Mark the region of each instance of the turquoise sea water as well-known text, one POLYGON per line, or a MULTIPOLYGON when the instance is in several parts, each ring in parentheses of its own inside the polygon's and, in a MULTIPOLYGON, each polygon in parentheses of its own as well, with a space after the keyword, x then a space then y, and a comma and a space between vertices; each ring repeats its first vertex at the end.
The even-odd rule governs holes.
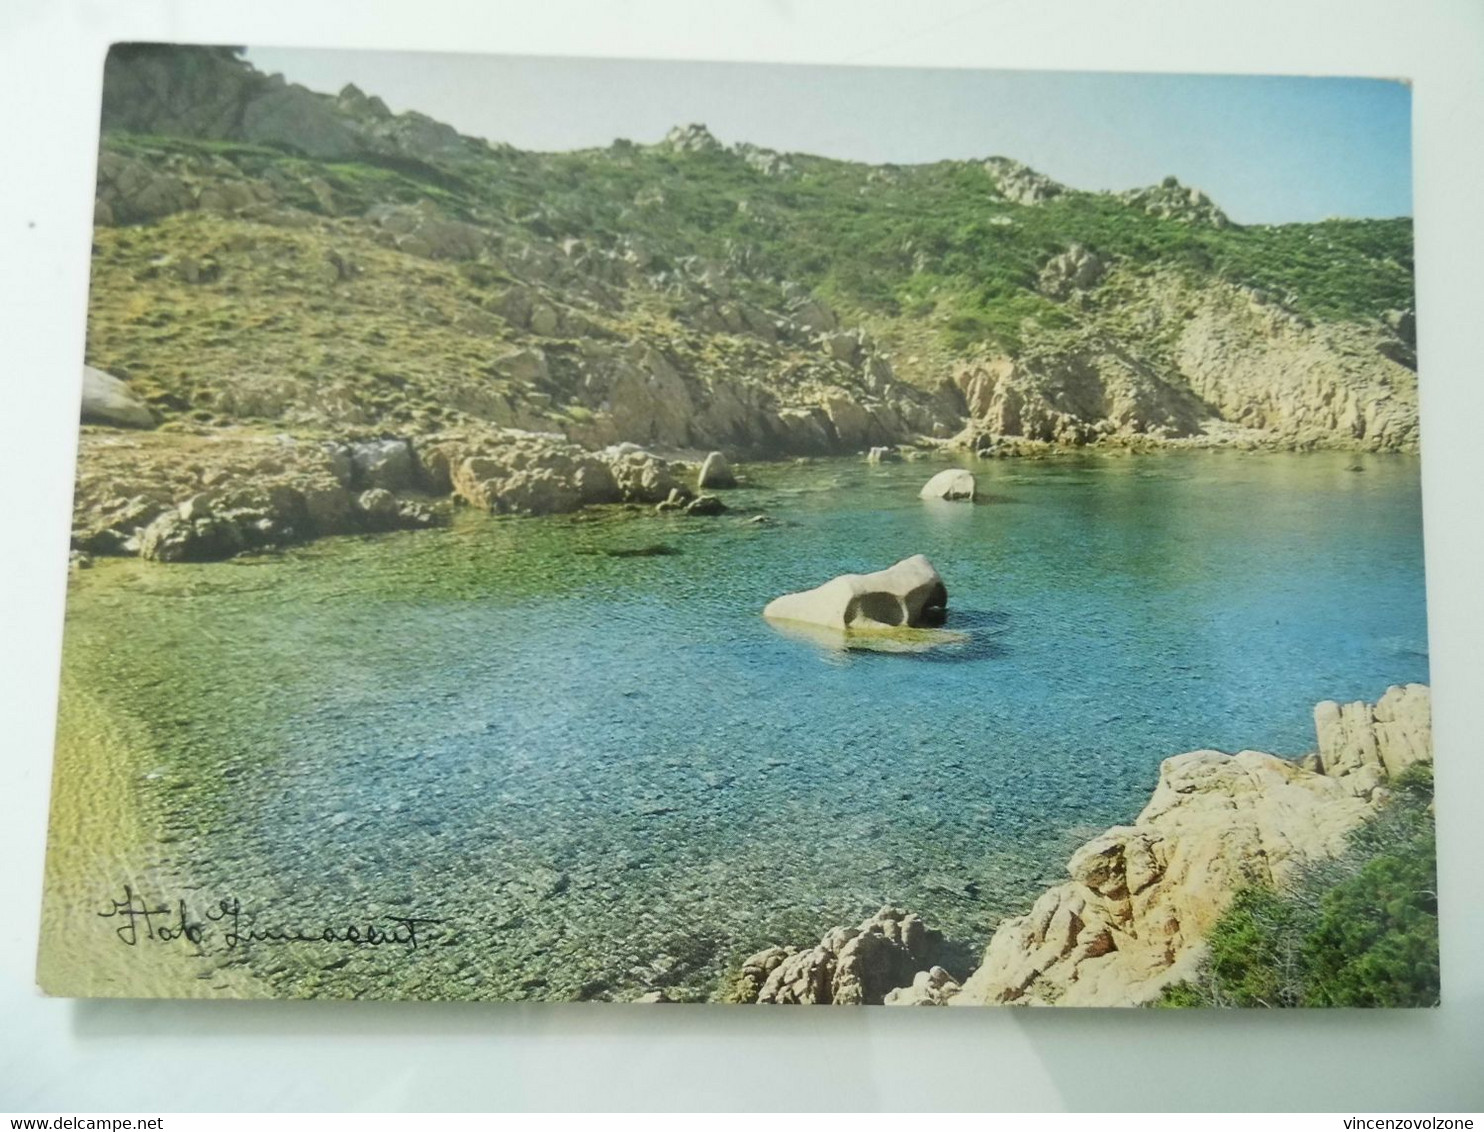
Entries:
POLYGON ((703 520, 608 513, 528 521, 463 516, 452 530, 326 541, 266 559, 208 566, 106 563, 80 577, 69 612, 67 664, 135 728, 138 790, 160 823, 164 864, 189 887, 308 917, 406 914, 442 917, 437 943, 412 955, 297 949, 255 957, 253 968, 285 993, 631 998, 654 986, 705 997, 736 958, 774 941, 805 943, 888 902, 914 909, 974 955, 998 922, 1058 878, 1069 849, 1105 826, 1135 818, 1166 756, 1197 748, 1309 751, 1316 700, 1376 698, 1390 683, 1427 680, 1418 462, 1397 456, 1189 454, 976 463, 983 501, 925 505, 915 493, 938 465, 869 466, 856 460, 753 467, 728 516, 703 520), (911 656, 834 649, 776 631, 758 615, 767 600, 845 572, 877 569, 924 552, 943 575, 962 643, 911 656), (613 555, 663 545, 671 554, 613 555))

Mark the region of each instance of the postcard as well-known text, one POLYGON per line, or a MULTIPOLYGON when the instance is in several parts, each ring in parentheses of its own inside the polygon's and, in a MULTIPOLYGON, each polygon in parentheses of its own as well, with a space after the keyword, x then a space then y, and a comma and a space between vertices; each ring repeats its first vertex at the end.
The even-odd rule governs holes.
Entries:
POLYGON ((51 995, 686 1003, 1230 1007, 1433 1006, 1440 996, 1412 248, 1409 86, 1375 79, 1089 74, 463 56, 117 44, 105 66, 67 611, 38 979, 51 995))

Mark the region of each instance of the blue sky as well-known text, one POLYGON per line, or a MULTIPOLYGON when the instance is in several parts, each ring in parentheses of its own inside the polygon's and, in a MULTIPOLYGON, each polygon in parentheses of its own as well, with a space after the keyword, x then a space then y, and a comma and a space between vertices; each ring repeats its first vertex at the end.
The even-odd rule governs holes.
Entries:
POLYGON ((1076 188, 1117 190, 1155 183, 1170 173, 1208 192, 1238 223, 1265 223, 1411 214, 1410 88, 1402 82, 1372 79, 992 71, 580 59, 252 48, 248 59, 316 90, 334 91, 350 80, 398 110, 418 109, 465 132, 527 149, 558 150, 606 145, 616 137, 652 143, 676 123, 703 122, 721 139, 863 161, 911 163, 1001 155, 1016 158, 1076 188))

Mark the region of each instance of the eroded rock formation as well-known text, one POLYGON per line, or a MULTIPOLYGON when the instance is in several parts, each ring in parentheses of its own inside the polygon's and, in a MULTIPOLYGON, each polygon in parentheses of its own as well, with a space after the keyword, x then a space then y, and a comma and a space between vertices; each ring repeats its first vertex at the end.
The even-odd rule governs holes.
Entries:
POLYGON ((90 361, 125 373, 160 422, 269 423, 274 428, 408 427, 420 432, 469 423, 554 432, 591 449, 622 442, 767 457, 845 453, 958 438, 969 449, 1009 455, 1027 445, 1195 443, 1414 450, 1418 439, 1409 237, 1396 222, 1336 222, 1262 234, 1235 227, 1206 195, 1175 180, 1117 195, 1079 192, 1005 157, 911 167, 831 164, 830 182, 843 196, 818 214, 778 195, 785 179, 822 159, 722 143, 699 124, 679 127, 653 147, 624 143, 558 158, 476 140, 416 112, 398 114, 355 86, 324 95, 261 73, 231 50, 120 44, 108 56, 98 170, 90 361), (1066 221, 1068 238, 1090 213, 1127 209, 1096 245, 1067 242, 1027 279, 997 282, 969 304, 903 301, 909 277, 961 260, 951 291, 980 292, 984 246, 950 250, 930 225, 910 224, 886 246, 867 237, 909 221, 914 202, 943 191, 948 207, 989 206, 983 220, 1010 260, 1031 252, 1022 229, 1066 221), (219 325, 214 289, 227 287, 254 326, 281 326, 333 306, 336 331, 367 347, 366 357, 313 353, 321 333, 263 344, 248 326, 219 325), (667 200, 695 194, 683 170, 705 164, 714 205, 750 219, 723 243, 669 215, 667 200), (818 236, 845 278, 872 281, 869 302, 846 286, 826 296, 796 278, 818 236), (132 302, 109 303, 122 294, 155 304, 177 333, 150 337, 132 302), (587 188, 563 205, 540 191, 547 178, 587 188), (862 211, 859 234, 834 230, 841 200, 862 211), (630 209, 596 226, 620 185, 630 209), (511 195, 508 208, 490 209, 486 184, 511 195), (1335 275, 1358 281, 1335 293, 1335 275))
MULTIPOLYGON (((735 1001, 769 1004, 824 1004, 842 1005, 881 1004, 895 989, 910 985, 916 972, 930 966, 942 941, 939 934, 929 930, 919 917, 887 906, 854 928, 832 928, 814 948, 803 950, 787 946, 772 946, 745 959, 730 997, 735 1001)), ((944 982, 934 988, 941 994, 944 982)))
POLYGON ((1191 974, 1201 957, 1203 940, 1239 888, 1253 884, 1280 886, 1304 863, 1341 852, 1348 834, 1385 797, 1379 786, 1406 766, 1431 759, 1429 699, 1425 685, 1390 688, 1376 705, 1320 703, 1315 712, 1321 750, 1316 770, 1263 752, 1198 751, 1166 759, 1150 802, 1131 826, 1113 827, 1078 850, 1067 864, 1070 880, 1044 893, 1026 914, 1000 924, 981 963, 952 1004, 1137 1005, 1156 997, 1163 987, 1191 974))
POLYGON ((447 431, 417 440, 383 437, 314 442, 249 434, 207 438, 158 433, 129 439, 105 432, 85 432, 74 504, 73 548, 91 554, 135 554, 165 562, 217 560, 247 551, 287 545, 322 536, 431 526, 447 521, 450 502, 460 502, 498 514, 531 515, 563 513, 593 504, 658 503, 677 495, 688 514, 720 514, 726 509, 713 495, 694 498, 680 483, 688 469, 629 443, 591 452, 555 436, 518 430, 447 431))
POLYGON ((868 631, 892 628, 941 625, 949 598, 942 579, 925 556, 915 555, 887 569, 868 574, 844 574, 814 589, 782 596, 769 603, 762 612, 769 619, 814 625, 841 631, 868 631))
POLYGON ((1232 755, 1205 749, 1165 759, 1154 794, 1133 825, 1112 827, 1079 848, 1067 863, 1068 881, 1043 892, 1027 913, 1001 922, 978 968, 960 983, 919 945, 904 913, 885 910, 856 929, 833 928, 815 949, 774 946, 747 958, 729 997, 746 1002, 880 1002, 890 1005, 1003 1005, 1136 1006, 1153 1000, 1165 986, 1194 974, 1203 955, 1204 940, 1239 889, 1256 883, 1280 888, 1304 864, 1343 852, 1350 832, 1385 802, 1389 778, 1431 759, 1430 697, 1426 685, 1392 686, 1376 704, 1322 702, 1314 709, 1320 751, 1298 762, 1251 750, 1232 755), (868 930, 887 939, 855 943, 868 930), (859 974, 864 956, 872 974, 859 974))

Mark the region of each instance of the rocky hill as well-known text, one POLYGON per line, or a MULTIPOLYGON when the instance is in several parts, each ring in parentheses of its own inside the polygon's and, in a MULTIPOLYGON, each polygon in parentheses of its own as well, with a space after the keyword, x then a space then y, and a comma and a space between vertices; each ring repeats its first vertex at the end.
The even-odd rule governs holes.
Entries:
MULTIPOLYGON (((352 85, 331 97, 261 74, 230 49, 124 45, 110 53, 105 76, 87 357, 108 395, 85 403, 85 421, 240 442, 244 434, 350 442, 512 429, 549 433, 589 450, 628 441, 661 450, 721 450, 751 458, 854 452, 878 445, 939 444, 1001 454, 1056 445, 1182 443, 1410 450, 1418 443, 1409 219, 1242 228, 1202 193, 1176 181, 1122 194, 1079 192, 1007 158, 882 167, 720 142, 700 125, 678 127, 655 145, 618 139, 605 149, 537 154, 469 137, 416 112, 399 114, 352 85)), ((82 475, 113 441, 101 429, 84 434, 82 475)), ((135 436, 149 462, 156 442, 135 436)))

